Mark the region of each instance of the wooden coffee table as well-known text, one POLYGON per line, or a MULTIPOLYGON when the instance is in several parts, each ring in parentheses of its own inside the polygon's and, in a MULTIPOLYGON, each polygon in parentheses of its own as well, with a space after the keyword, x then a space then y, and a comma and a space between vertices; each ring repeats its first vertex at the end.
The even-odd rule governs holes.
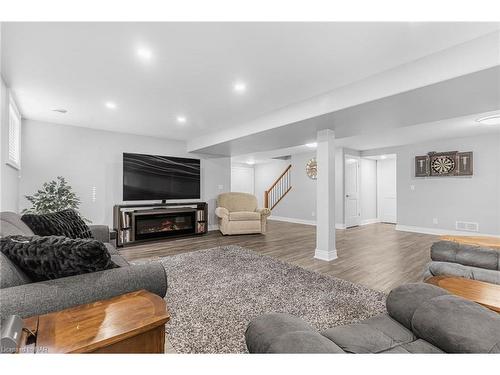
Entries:
POLYGON ((165 325, 170 317, 164 300, 160 297, 144 290, 129 293, 113 298, 83 305, 56 312, 24 319, 25 325, 36 333, 36 339, 32 343, 24 341, 26 334, 23 335, 19 352, 24 353, 146 353, 164 353, 165 341, 165 325))
POLYGON ((459 277, 449 276, 435 276, 426 280, 425 282, 431 284, 441 287, 451 293, 472 301, 480 304, 496 312, 500 313, 500 285, 493 284, 459 277))

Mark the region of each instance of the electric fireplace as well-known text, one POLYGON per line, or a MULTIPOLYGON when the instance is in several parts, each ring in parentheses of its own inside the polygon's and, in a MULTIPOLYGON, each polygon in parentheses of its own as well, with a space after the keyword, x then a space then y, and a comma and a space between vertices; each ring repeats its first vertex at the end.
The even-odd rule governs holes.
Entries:
POLYGON ((196 223, 195 216, 196 212, 194 210, 190 212, 174 212, 153 214, 149 213, 146 215, 134 215, 134 226, 135 240, 151 239, 156 238, 160 238, 185 234, 194 234, 196 231, 196 223))

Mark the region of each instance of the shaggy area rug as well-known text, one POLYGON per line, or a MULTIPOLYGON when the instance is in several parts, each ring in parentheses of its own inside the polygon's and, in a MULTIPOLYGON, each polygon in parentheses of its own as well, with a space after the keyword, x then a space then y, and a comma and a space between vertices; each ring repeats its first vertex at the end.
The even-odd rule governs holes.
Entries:
POLYGON ((167 338, 177 353, 247 353, 244 336, 248 323, 255 317, 264 313, 277 312, 289 313, 302 318, 319 330, 363 320, 385 311, 385 294, 341 279, 319 274, 237 246, 226 246, 155 259, 165 267, 168 277, 168 290, 166 299, 171 318, 167 326, 167 338))

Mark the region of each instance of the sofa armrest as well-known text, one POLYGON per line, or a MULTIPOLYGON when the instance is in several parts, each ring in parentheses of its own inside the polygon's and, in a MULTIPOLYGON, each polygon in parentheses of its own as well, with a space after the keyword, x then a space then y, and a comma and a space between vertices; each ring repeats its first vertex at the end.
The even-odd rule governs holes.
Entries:
POLYGON ((0 317, 16 314, 23 318, 61 310, 79 305, 110 298, 127 293, 143 289, 156 294, 163 298, 167 289, 167 279, 165 270, 161 264, 157 263, 146 264, 123 267, 102 271, 40 282, 21 285, 8 288, 0 289, 0 317))
POLYGON ((500 252, 496 250, 484 247, 468 245, 450 241, 440 241, 435 243, 431 247, 431 258, 433 261, 454 263, 463 265, 499 271, 500 266, 500 252))
POLYGON ((453 276, 486 282, 494 284, 500 285, 500 271, 493 270, 470 266, 466 266, 456 263, 442 262, 432 261, 425 266, 424 273, 424 280, 433 276, 453 276))
POLYGON ((272 313, 262 315, 252 320, 248 326, 245 334, 246 344, 250 353, 344 353, 344 351, 333 342, 316 331, 307 323, 301 319, 292 315, 280 313, 272 313))
POLYGON ((266 217, 270 216, 271 212, 272 211, 268 208, 258 208, 257 207, 256 212, 260 213, 262 217, 266 217))
POLYGON ((215 210, 215 215, 220 218, 223 219, 228 217, 229 216, 229 212, 226 208, 222 207, 217 207, 215 210))
POLYGON ((110 241, 110 231, 108 226, 106 225, 89 225, 90 231, 91 229, 92 237, 96 240, 105 243, 109 243, 110 241))

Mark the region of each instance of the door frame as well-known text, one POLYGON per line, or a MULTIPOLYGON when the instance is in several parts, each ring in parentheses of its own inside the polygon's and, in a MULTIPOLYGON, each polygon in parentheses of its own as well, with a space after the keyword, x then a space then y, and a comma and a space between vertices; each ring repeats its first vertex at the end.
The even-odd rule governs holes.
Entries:
POLYGON ((357 155, 344 154, 343 166, 344 172, 344 187, 343 191, 344 213, 344 217, 345 229, 361 225, 361 208, 360 179, 360 168, 361 156, 357 155), (346 165, 348 159, 355 159, 357 162, 357 176, 358 198, 357 197, 358 205, 358 219, 355 224, 349 225, 347 218, 347 201, 348 201, 346 185, 346 165))

